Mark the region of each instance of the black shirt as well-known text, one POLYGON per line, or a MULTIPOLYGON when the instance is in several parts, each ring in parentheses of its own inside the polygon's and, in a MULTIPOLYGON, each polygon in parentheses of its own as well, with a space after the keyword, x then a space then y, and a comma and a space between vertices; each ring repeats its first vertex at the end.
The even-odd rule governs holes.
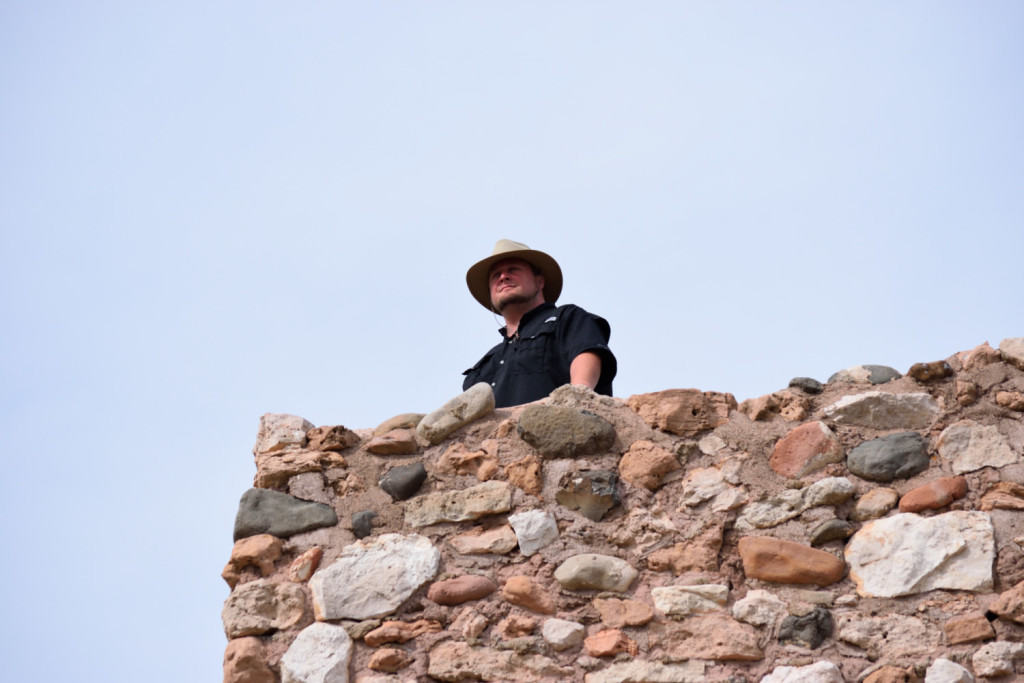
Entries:
POLYGON ((463 390, 481 381, 491 383, 497 407, 513 406, 534 401, 547 396, 554 389, 570 382, 569 368, 573 359, 581 353, 588 351, 596 353, 601 357, 601 373, 595 391, 605 395, 612 395, 612 381, 617 371, 617 361, 608 346, 610 326, 604 319, 571 304, 558 307, 550 303, 544 303, 528 312, 521 318, 517 334, 510 338, 506 334, 506 328, 499 329, 504 340, 486 353, 481 360, 464 373, 463 390))

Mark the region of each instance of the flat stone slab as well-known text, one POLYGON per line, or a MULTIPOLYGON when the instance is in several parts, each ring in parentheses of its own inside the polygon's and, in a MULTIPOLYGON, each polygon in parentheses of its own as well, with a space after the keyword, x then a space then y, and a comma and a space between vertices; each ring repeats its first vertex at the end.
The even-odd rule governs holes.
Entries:
POLYGON ((427 673, 431 678, 446 681, 483 680, 525 682, 563 680, 572 677, 573 669, 560 667, 554 660, 538 655, 522 655, 510 650, 499 650, 483 647, 472 647, 468 643, 455 641, 443 641, 430 651, 427 673))
POLYGON ((916 393, 896 394, 879 391, 870 391, 864 393, 846 396, 824 409, 824 415, 838 424, 845 424, 863 426, 881 430, 896 429, 922 429, 928 427, 939 414, 939 407, 935 400, 927 393, 916 393))
POLYGON ((234 526, 234 540, 265 533, 284 538, 299 533, 319 528, 333 526, 339 522, 333 508, 324 504, 303 500, 281 492, 265 489, 252 488, 245 492, 241 498, 234 526))
POLYGON ((420 420, 416 428, 417 434, 428 441, 432 445, 439 443, 456 430, 494 411, 495 401, 492 389, 485 381, 474 385, 436 410, 428 414, 420 420))
POLYGON ((395 611, 412 593, 435 576, 439 567, 440 553, 428 538, 416 534, 404 535, 391 533, 364 539, 345 547, 337 560, 330 565, 317 571, 309 581, 316 618, 323 620, 350 619, 360 620, 383 616, 395 611))
POLYGON ((421 527, 442 522, 457 522, 474 520, 487 515, 507 512, 511 509, 512 487, 501 481, 490 481, 464 490, 440 492, 421 496, 409 500, 405 505, 405 524, 414 527, 421 527))
POLYGON ((635 661, 615 663, 599 671, 586 674, 584 679, 585 683, 703 683, 706 679, 705 675, 706 663, 698 661, 690 661, 682 663, 666 664, 654 661, 633 660, 635 661))
POLYGON ((992 567, 995 556, 994 532, 990 517, 986 512, 954 511, 931 517, 924 517, 911 513, 902 513, 867 523, 849 540, 844 554, 850 567, 850 576, 861 596, 884 597, 899 597, 938 589, 988 591, 993 587, 992 567))

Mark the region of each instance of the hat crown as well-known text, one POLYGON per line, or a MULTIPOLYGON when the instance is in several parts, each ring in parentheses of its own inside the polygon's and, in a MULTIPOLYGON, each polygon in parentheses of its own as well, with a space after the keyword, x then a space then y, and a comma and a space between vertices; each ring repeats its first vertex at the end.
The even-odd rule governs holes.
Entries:
POLYGON ((499 239, 496 243, 492 252, 492 256, 495 256, 509 252, 518 251, 531 250, 528 245, 507 239, 499 239))

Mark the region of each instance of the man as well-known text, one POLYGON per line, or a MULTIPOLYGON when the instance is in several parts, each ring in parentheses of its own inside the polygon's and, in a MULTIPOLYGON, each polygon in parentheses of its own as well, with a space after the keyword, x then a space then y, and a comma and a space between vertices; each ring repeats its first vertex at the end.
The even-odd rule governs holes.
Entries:
POLYGON ((612 395, 612 382, 617 370, 616 360, 608 346, 610 327, 605 320, 571 304, 557 307, 554 304, 562 290, 562 272, 556 261, 544 252, 530 249, 527 245, 503 239, 497 242, 492 255, 474 264, 467 272, 466 281, 471 294, 486 308, 503 316, 506 325, 499 331, 503 339, 470 369, 465 371, 464 390, 481 381, 490 383, 494 392, 497 407, 519 405, 545 397, 554 389, 566 383, 585 385, 601 394, 612 395))

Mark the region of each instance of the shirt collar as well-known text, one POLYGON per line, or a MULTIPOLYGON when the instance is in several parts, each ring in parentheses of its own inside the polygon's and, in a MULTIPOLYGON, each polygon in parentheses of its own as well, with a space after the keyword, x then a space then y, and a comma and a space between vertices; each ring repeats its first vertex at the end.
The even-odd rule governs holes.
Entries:
MULTIPOLYGON (((544 302, 523 315, 519 322, 518 331, 522 331, 526 325, 544 312, 555 309, 556 308, 554 304, 550 302, 544 302)), ((503 337, 507 338, 506 332, 507 328, 504 326, 498 330, 503 337)))

